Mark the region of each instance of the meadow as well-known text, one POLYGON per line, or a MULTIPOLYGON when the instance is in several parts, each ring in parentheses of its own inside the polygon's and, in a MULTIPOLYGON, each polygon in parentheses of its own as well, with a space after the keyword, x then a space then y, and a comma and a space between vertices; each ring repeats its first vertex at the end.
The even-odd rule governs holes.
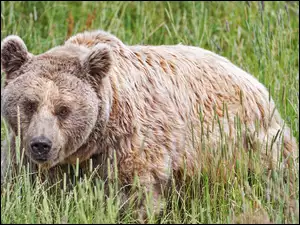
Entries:
MULTIPOLYGON (((1 1, 1 40, 11 34, 19 35, 33 54, 39 54, 55 46, 63 44, 67 38, 79 32, 87 30, 103 29, 115 35, 128 45, 167 45, 180 44, 196 46, 210 50, 227 58, 239 67, 253 75, 266 86, 275 102, 280 113, 299 143, 299 2, 180 2, 29 2, 15 2, 1 1)), ((299 173, 298 168, 291 172, 295 180, 292 186, 285 184, 285 172, 277 169, 267 174, 258 158, 253 157, 255 174, 250 175, 243 161, 208 161, 204 170, 184 187, 181 193, 173 191, 167 200, 168 204, 160 217, 154 215, 150 196, 148 196, 148 223, 231 223, 240 221, 239 215, 243 215, 243 219, 251 221, 283 223, 299 223, 299 217, 291 212, 287 213, 288 197, 292 191, 296 199, 296 204, 299 205, 299 173), (234 171, 228 172, 225 167, 229 164, 234 164, 234 171)), ((1 189, 1 223, 136 223, 131 207, 123 207, 120 202, 119 187, 112 183, 106 183, 101 179, 91 182, 91 175, 87 175, 70 190, 64 185, 49 185, 37 181, 34 185, 30 182, 29 167, 19 166, 17 175, 10 173, 1 189), (104 187, 109 186, 109 194, 105 196, 104 187), (121 209, 125 212, 120 217, 118 213, 121 209)), ((6 122, 1 118, 1 141, 7 139, 8 128, 6 122)), ((2 72, 1 82, 3 86, 4 76, 2 72)), ((244 160, 250 159, 246 155, 244 160)))

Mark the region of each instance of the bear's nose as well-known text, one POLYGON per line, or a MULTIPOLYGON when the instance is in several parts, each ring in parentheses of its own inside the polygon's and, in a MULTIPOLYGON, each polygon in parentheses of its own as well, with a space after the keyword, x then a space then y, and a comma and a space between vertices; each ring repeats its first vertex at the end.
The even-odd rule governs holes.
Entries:
POLYGON ((31 142, 30 146, 33 152, 34 153, 39 155, 43 154, 47 154, 50 150, 52 146, 52 142, 47 138, 44 136, 40 136, 32 139, 31 142))

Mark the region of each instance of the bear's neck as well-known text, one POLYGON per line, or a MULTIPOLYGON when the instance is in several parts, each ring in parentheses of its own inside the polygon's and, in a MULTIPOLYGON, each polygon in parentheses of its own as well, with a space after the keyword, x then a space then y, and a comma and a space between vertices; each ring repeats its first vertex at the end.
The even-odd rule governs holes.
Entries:
MULTIPOLYGON (((124 90, 118 85, 118 74, 114 72, 114 76, 109 76, 108 82, 100 84, 103 87, 99 87, 98 98, 102 101, 108 101, 110 105, 110 110, 107 116, 104 111, 103 106, 99 106, 99 114, 94 128, 87 140, 76 152, 69 156, 67 162, 70 163, 76 163, 77 157, 82 162, 89 159, 94 155, 101 154, 106 154, 112 157, 112 150, 116 150, 118 154, 118 152, 122 152, 122 142, 127 139, 132 137, 134 133, 134 126, 132 122, 134 115, 133 111, 133 106, 128 96, 124 94, 124 90), (110 96, 112 97, 103 99, 103 96, 110 96)), ((121 73, 119 76, 123 76, 121 73)))

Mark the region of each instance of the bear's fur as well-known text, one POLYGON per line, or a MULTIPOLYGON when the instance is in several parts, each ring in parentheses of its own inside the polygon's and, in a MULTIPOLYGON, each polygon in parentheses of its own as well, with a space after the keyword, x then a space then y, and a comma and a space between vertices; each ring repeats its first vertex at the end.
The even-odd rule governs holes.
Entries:
POLYGON ((93 156, 98 165, 103 165, 103 176, 107 176, 106 160, 112 161, 115 153, 120 183, 125 184, 133 183, 134 175, 138 175, 141 185, 154 191, 154 197, 160 196, 160 184, 166 184, 173 173, 181 173, 185 167, 189 177, 201 169, 201 150, 205 148, 216 152, 220 147, 220 142, 225 136, 228 144, 233 147, 237 141, 236 116, 241 124, 241 137, 245 149, 253 148, 259 151, 266 165, 271 166, 279 160, 281 148, 285 158, 294 157, 297 147, 296 142, 278 112, 273 101, 265 87, 254 77, 233 64, 229 60, 211 52, 197 47, 179 45, 173 46, 127 46, 114 36, 104 31, 96 31, 77 34, 66 41, 64 45, 56 47, 40 55, 33 55, 28 52, 25 43, 17 36, 10 36, 4 39, 1 46, 1 60, 2 68, 6 75, 5 85, 1 95, 1 112, 10 126, 13 138, 18 132, 17 117, 19 108, 22 143, 28 158, 39 164, 44 168, 51 168, 57 165, 75 164, 78 157, 80 164, 93 156), (42 135, 46 136, 53 144, 45 162, 38 162, 30 149, 31 138, 42 135))

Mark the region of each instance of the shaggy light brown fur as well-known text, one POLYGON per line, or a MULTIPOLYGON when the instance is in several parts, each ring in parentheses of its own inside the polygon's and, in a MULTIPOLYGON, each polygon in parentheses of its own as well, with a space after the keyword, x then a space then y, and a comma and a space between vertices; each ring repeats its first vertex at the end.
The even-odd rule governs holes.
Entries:
POLYGON ((142 186, 153 190, 155 199, 160 195, 160 185, 167 183, 172 173, 180 173, 186 166, 189 177, 202 168, 201 151, 205 148, 217 152, 220 147, 220 142, 225 136, 232 150, 241 137, 245 150, 251 148, 261 152, 261 157, 269 167, 278 162, 282 148, 284 157, 293 157, 297 148, 296 142, 278 112, 273 101, 265 87, 255 78, 226 59, 209 51, 196 47, 179 45, 173 46, 127 46, 114 36, 103 31, 95 31, 78 34, 70 38, 64 45, 56 47, 45 53, 35 56, 28 53, 25 45, 19 37, 8 37, 2 42, 1 55, 1 64, 8 78, 1 97, 2 113, 16 135, 17 129, 17 114, 16 105, 20 105, 22 139, 27 155, 32 158, 28 144, 31 138, 38 135, 45 135, 54 142, 46 163, 40 164, 46 168, 68 163, 75 164, 78 157, 81 163, 92 157, 96 159, 97 164, 104 166, 103 175, 107 175, 107 159, 112 160, 116 153, 119 179, 123 185, 133 183, 134 175, 138 175, 142 186), (68 108, 66 118, 61 118, 58 111, 61 106, 68 108), (241 129, 237 129, 237 117, 241 124, 241 129))

